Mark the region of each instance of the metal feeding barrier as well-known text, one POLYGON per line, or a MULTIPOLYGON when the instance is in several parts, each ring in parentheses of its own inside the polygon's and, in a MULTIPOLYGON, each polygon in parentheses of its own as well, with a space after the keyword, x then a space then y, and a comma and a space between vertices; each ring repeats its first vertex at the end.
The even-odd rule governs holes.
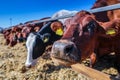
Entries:
MULTIPOLYGON (((101 12, 106 11, 115 10, 116 9, 120 9, 120 2, 119 4, 109 5, 111 6, 102 7, 94 9, 88 10, 88 12, 93 13, 101 12)), ((76 14, 70 14, 68 15, 62 16, 54 18, 47 19, 38 21, 39 22, 33 22, 30 24, 36 24, 44 22, 54 21, 55 20, 67 18, 72 17, 76 14)))
MULTIPOLYGON (((93 13, 101 12, 106 11, 115 10, 116 9, 120 9, 120 3, 116 4, 108 6, 97 8, 89 10, 88 11, 88 12, 93 13)), ((68 14, 70 15, 66 15, 54 18, 47 19, 36 21, 38 22, 32 22, 29 24, 38 24, 43 22, 47 22, 56 20, 61 19, 72 17, 76 14, 68 14)), ((10 30, 13 26, 10 27, 8 28, 3 29, 6 30, 4 29, 9 29, 10 28, 10 30)), ((24 23, 23 25, 25 25, 24 23)))

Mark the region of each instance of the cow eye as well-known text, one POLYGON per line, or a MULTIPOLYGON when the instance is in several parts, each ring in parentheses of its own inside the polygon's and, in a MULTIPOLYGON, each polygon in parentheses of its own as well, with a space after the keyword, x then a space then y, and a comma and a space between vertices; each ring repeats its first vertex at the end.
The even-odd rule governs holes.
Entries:
POLYGON ((44 37, 43 40, 44 44, 45 43, 49 41, 49 38, 48 37, 44 37))
POLYGON ((84 27, 83 30, 83 32, 88 32, 88 28, 86 27, 84 27))

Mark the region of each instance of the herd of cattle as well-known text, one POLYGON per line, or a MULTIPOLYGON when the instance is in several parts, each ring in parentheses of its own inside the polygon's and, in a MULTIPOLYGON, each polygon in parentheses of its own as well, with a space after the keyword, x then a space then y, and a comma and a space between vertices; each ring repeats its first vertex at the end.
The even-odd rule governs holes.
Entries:
MULTIPOLYGON (((45 23, 35 24, 29 24, 32 22, 26 22, 24 25, 22 24, 14 26, 10 28, 7 28, 3 30, 4 37, 6 41, 6 43, 5 41, 6 45, 10 45, 11 47, 15 45, 19 42, 22 42, 26 40, 29 33, 31 32, 35 32, 39 31, 39 30, 44 24, 45 23)), ((45 17, 47 18, 42 18, 45 19, 50 17, 45 17)))
MULTIPOLYGON (((67 63, 62 65, 70 66, 72 64, 83 61, 84 60, 89 57, 91 60, 91 67, 94 65, 98 58, 107 54, 110 54, 111 52, 115 52, 116 58, 116 66, 119 72, 120 72, 120 24, 120 9, 117 10, 105 11, 104 12, 96 13, 92 14, 88 12, 83 10, 78 12, 76 11, 70 11, 62 10, 56 13, 52 16, 52 18, 57 17, 68 14, 75 13, 77 13, 73 17, 54 21, 36 24, 32 24, 29 22, 23 25, 18 25, 11 28, 7 29, 3 31, 4 37, 6 40, 6 44, 12 46, 14 46, 17 42, 21 42, 26 41, 26 46, 28 51, 27 55, 26 66, 29 67, 34 66, 36 63, 38 58, 44 53, 46 46, 53 44, 51 52, 51 57, 55 59, 58 59, 67 63)), ((95 4, 93 5, 92 9, 109 5, 115 4, 120 2, 119 0, 97 0, 95 4)), ((42 20, 51 17, 48 17, 41 19, 42 20)))

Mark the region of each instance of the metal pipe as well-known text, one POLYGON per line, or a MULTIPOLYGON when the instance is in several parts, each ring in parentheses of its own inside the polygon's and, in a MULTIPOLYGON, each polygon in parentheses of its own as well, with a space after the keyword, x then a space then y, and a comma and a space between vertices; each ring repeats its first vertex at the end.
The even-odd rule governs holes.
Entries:
MULTIPOLYGON (((94 9, 88 10, 88 12, 93 13, 101 12, 106 11, 118 9, 120 9, 120 3, 118 4, 116 4, 108 6, 98 8, 94 9)), ((62 16, 54 18, 49 19, 41 20, 37 22, 33 22, 32 24, 36 24, 44 22, 52 21, 56 20, 61 19, 72 17, 76 14, 70 14, 68 15, 62 16)))
POLYGON ((113 10, 118 9, 120 9, 120 3, 118 4, 116 4, 108 6, 98 8, 89 10, 89 12, 94 13, 100 12, 113 10))
MULTIPOLYGON (((97 8, 89 10, 88 11, 88 12, 93 13, 95 13, 100 12, 113 10, 120 9, 120 3, 119 3, 117 4, 116 4, 108 6, 97 8)), ((38 24, 43 22, 47 22, 56 20, 61 19, 72 17, 76 14, 68 14, 70 15, 66 15, 54 18, 47 19, 38 21, 39 22, 33 22, 29 24, 38 24)), ((23 25, 25 25, 24 23, 23 25)), ((11 27, 10 28, 11 30, 11 27)), ((7 29, 8 29, 8 28, 7 27, 7 29)))

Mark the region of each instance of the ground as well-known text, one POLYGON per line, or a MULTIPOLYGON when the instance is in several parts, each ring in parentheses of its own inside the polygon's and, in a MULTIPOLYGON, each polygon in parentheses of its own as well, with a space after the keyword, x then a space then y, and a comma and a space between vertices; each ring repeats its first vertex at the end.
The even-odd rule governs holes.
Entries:
MULTIPOLYGON (((26 58, 26 53, 27 53, 25 45, 25 41, 24 43, 19 43, 13 47, 9 47, 8 45, 5 45, 5 41, 2 34, 0 34, 0 80, 93 80, 87 77, 82 74, 78 73, 74 71, 70 68, 62 66, 57 65, 54 63, 53 62, 50 58, 42 58, 44 57, 39 58, 38 64, 33 68, 29 69, 24 67, 25 62, 26 58)), ((99 70, 108 74, 115 75, 118 73, 116 69, 114 68, 112 63, 113 63, 113 62, 110 57, 110 60, 103 60, 97 64, 96 64, 94 68, 98 69, 99 70), (110 64, 107 63, 111 62, 110 63, 110 64)), ((86 64, 88 64, 88 62, 86 61, 83 62, 86 64)))

